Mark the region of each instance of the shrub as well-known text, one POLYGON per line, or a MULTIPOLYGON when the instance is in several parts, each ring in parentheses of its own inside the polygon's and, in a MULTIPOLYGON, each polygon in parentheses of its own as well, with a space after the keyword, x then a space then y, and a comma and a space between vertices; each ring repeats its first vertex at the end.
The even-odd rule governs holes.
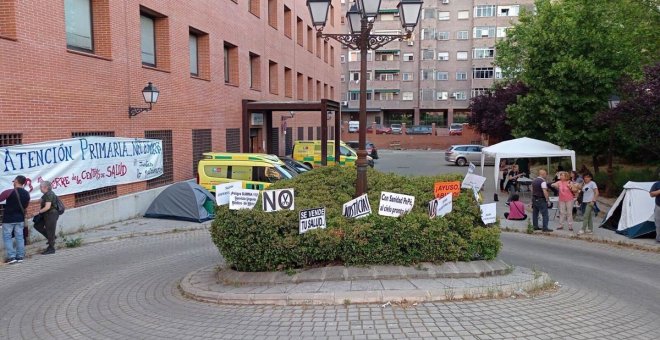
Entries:
POLYGON ((353 198, 356 176, 355 168, 326 167, 298 176, 291 180, 276 183, 271 189, 294 188, 296 210, 265 213, 258 203, 254 210, 232 211, 226 206, 218 207, 211 231, 212 239, 228 263, 240 271, 267 271, 338 264, 357 265, 382 264, 394 264, 407 265, 426 261, 435 262, 495 258, 501 247, 498 228, 486 228, 481 221, 479 208, 470 192, 466 191, 453 201, 453 212, 441 218, 429 219, 427 211, 428 202, 433 198, 433 186, 436 181, 462 180, 462 175, 451 174, 435 176, 411 177, 381 173, 371 169, 368 175, 369 198, 373 215, 359 219, 349 219, 341 216, 343 204, 353 198), (415 206, 412 212, 398 218, 379 216, 377 212, 381 190, 415 196, 415 206), (298 233, 298 210, 325 206, 327 228, 309 231, 302 235, 298 233))

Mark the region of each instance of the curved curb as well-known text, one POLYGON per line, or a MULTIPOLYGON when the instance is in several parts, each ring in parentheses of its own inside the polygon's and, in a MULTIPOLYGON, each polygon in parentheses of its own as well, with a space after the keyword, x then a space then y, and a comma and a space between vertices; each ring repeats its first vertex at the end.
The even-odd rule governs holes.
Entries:
POLYGON ((193 271, 188 274, 181 280, 179 288, 184 296, 197 301, 221 304, 250 305, 279 305, 283 306, 306 305, 333 305, 382 303, 416 303, 442 301, 467 300, 486 298, 502 298, 516 296, 529 296, 554 284, 546 273, 526 273, 526 279, 518 282, 506 284, 494 284, 475 287, 467 286, 447 287, 443 289, 407 289, 401 290, 389 289, 354 291, 304 292, 270 293, 230 292, 213 291, 210 286, 214 284, 216 266, 210 266, 193 271))

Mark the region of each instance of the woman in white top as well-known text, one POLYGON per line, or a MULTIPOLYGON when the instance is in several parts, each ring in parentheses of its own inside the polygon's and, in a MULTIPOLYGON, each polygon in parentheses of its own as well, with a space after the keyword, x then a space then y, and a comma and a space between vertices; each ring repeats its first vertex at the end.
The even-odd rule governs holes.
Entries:
POLYGON ((579 234, 586 233, 593 233, 593 224, 594 206, 599 195, 597 184, 592 180, 592 174, 585 174, 583 177, 584 183, 582 187, 583 199, 583 205, 585 205, 583 227, 579 234))

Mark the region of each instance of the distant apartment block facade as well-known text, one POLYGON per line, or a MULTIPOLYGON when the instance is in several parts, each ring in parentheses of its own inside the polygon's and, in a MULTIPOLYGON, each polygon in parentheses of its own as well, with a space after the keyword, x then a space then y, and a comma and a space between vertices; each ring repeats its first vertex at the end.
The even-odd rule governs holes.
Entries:
MULTIPOLYGON (((496 40, 505 38, 507 29, 517 22, 519 13, 524 9, 533 9, 533 0, 425 0, 419 23, 409 41, 393 42, 368 54, 367 96, 368 122, 387 124, 405 122, 416 125, 436 123, 440 127, 447 126, 453 122, 466 122, 470 98, 491 87, 495 80, 502 78, 501 70, 493 65, 496 52, 495 47, 496 40)), ((360 54, 342 47, 340 59, 343 71, 341 77, 343 120, 357 120, 359 100, 360 54)), ((397 8, 398 0, 382 0, 380 13, 374 24, 373 34, 397 34, 401 31, 397 8)), ((341 0, 343 14, 349 9, 353 1, 341 0)), ((348 32, 348 22, 343 17, 341 29, 348 32)))

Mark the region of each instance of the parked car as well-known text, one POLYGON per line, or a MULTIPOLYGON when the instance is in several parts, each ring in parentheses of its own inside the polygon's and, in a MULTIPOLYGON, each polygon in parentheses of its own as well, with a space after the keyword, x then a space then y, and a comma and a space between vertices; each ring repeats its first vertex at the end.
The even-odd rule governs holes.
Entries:
POLYGON ((297 173, 303 173, 312 170, 311 168, 301 162, 296 161, 292 157, 288 156, 280 156, 279 158, 287 167, 289 169, 296 172, 297 173))
POLYGON ((394 134, 401 134, 402 132, 402 125, 400 124, 392 124, 390 125, 391 133, 394 134))
POLYGON ((388 127, 386 127, 380 124, 376 124, 372 126, 369 126, 367 129, 367 133, 373 133, 374 127, 376 131, 376 134, 390 134, 392 133, 392 129, 388 127))
MULTIPOLYGON (((445 153, 445 161, 450 163, 454 163, 459 166, 463 166, 467 165, 471 162, 476 165, 481 163, 481 157, 483 146, 479 145, 452 145, 445 153)), ((494 165, 495 159, 494 157, 488 157, 488 155, 485 159, 485 165, 494 165)))
POLYGON ((413 135, 432 135, 432 127, 430 126, 418 125, 420 126, 413 126, 408 129, 406 129, 406 134, 413 135))
MULTIPOLYGON (((375 146, 372 142, 368 141, 366 143, 366 148, 368 155, 374 159, 378 159, 379 158, 376 147, 375 146)), ((352 149, 357 150, 359 146, 359 142, 357 141, 350 141, 346 143, 348 144, 347 145, 351 147, 352 149)))
POLYGON ((449 128, 449 134, 450 136, 455 135, 462 135, 463 129, 463 124, 459 123, 452 123, 449 128))

